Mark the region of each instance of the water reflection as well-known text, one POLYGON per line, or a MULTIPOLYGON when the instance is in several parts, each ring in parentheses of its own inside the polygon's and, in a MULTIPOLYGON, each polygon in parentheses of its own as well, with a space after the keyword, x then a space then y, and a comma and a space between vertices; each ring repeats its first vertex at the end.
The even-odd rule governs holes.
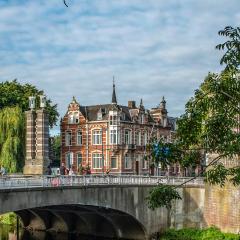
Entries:
POLYGON ((109 239, 110 240, 110 238, 102 237, 88 236, 84 235, 72 234, 50 232, 46 232, 36 231, 31 232, 21 229, 20 230, 19 237, 18 239, 15 227, 6 225, 0 225, 0 239, 3 240, 95 240, 93 239, 100 240, 105 240, 109 239))

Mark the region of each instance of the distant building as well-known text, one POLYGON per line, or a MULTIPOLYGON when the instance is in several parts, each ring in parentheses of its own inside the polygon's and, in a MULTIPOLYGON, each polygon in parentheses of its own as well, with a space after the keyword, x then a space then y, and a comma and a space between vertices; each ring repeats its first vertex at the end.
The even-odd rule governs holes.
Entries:
MULTIPOLYGON (((73 166, 75 172, 81 167, 89 167, 94 174, 109 172, 113 174, 146 174, 150 173, 148 161, 145 160, 146 150, 146 145, 151 137, 163 138, 167 141, 171 141, 174 134, 176 122, 173 118, 169 118, 167 114, 166 103, 164 97, 158 107, 149 110, 145 109, 142 99, 138 107, 134 101, 128 101, 128 106, 119 105, 117 101, 115 89, 115 84, 113 84, 112 101, 108 104, 102 104, 91 106, 83 106, 78 103, 74 97, 72 101, 69 105, 66 113, 61 122, 61 134, 62 140, 61 161, 65 163, 67 167, 73 166)), ((172 169, 177 176, 178 171, 177 166, 172 169)))

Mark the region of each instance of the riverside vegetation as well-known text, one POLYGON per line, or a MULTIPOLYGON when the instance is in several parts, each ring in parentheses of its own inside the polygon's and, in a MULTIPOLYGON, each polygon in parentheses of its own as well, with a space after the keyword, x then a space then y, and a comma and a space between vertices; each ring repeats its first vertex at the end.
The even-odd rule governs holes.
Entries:
POLYGON ((159 240, 240 240, 240 236, 239 234, 225 233, 221 232, 218 228, 214 227, 209 227, 211 228, 201 229, 203 230, 192 228, 187 228, 178 230, 172 229, 170 229, 165 232, 160 236, 159 240))

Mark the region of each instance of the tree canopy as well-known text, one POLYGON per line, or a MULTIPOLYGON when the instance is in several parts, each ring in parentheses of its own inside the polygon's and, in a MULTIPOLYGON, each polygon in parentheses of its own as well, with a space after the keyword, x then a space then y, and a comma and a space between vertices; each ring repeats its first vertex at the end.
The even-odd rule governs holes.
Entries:
MULTIPOLYGON (((35 86, 28 84, 21 84, 16 81, 18 80, 13 80, 0 83, 0 165, 2 164, 7 170, 7 171, 12 173, 14 172, 21 171, 24 164, 25 156, 25 120, 24 111, 28 110, 29 106, 28 97, 31 96, 43 95, 45 93, 41 90, 38 90, 35 86)), ((57 105, 52 104, 51 100, 48 99, 46 108, 49 114, 49 120, 51 127, 55 124, 58 118, 57 105)), ((37 105, 39 104, 37 101, 37 105)))
MULTIPOLYGON (((240 77, 239 73, 240 55, 240 28, 227 27, 223 30, 219 31, 219 35, 227 37, 229 40, 216 46, 217 49, 226 50, 219 63, 226 65, 224 70, 219 73, 209 73, 201 85, 195 92, 193 97, 186 103, 184 114, 180 116, 177 122, 178 128, 177 127, 176 141, 173 143, 167 143, 154 139, 149 145, 151 156, 155 163, 165 166, 178 162, 182 167, 195 166, 205 157, 205 153, 212 154, 216 154, 216 158, 209 162, 207 166, 203 169, 205 179, 208 183, 223 186, 227 180, 236 185, 240 185, 240 167, 236 165, 227 168, 220 160, 223 158, 229 160, 234 158, 239 160, 240 146, 240 77), (162 149, 167 149, 168 154, 162 149), (212 168, 208 168, 211 164, 212 168)), ((168 186, 170 190, 166 191, 166 187, 158 186, 155 191, 151 191, 148 201, 150 207, 153 208, 164 206, 171 207, 171 204, 166 205, 165 202, 180 198, 176 192, 176 187, 168 186), (157 197, 166 199, 156 201, 157 197)))
MULTIPOLYGON (((30 84, 21 84, 16 80, 12 80, 14 81, 7 81, 0 83, 0 109, 4 108, 5 107, 12 107, 19 106, 22 111, 25 111, 29 109, 29 102, 28 97, 31 96, 36 96, 43 95, 44 91, 43 90, 39 90, 34 86, 30 84)), ((52 103, 51 99, 47 99, 46 108, 49 114, 49 122, 51 127, 56 123, 59 115, 57 111, 57 105, 52 103)), ((37 104, 39 104, 39 100, 37 97, 37 104)))

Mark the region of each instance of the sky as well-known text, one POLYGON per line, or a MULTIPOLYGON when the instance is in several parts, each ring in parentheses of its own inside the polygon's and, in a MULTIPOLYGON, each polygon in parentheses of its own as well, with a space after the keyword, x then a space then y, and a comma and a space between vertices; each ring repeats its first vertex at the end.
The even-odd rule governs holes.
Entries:
MULTIPOLYGON (((219 72, 224 67, 219 65, 219 60, 223 53, 215 49, 216 45, 227 40, 218 35, 218 31, 229 25, 235 27, 240 25, 240 0, 170 0, 166 1, 158 0, 66 0, 68 7, 64 5, 62 0, 0 0, 0 81, 17 79, 21 83, 30 83, 45 91, 46 95, 55 103, 57 103, 61 118, 64 115, 73 95, 81 105, 107 104, 111 102, 112 84, 113 75, 115 79, 118 104, 127 105, 127 100, 135 100, 138 106, 142 97, 145 108, 157 107, 164 95, 167 102, 167 108, 170 116, 179 117, 184 111, 185 104, 209 72, 219 72)), ((58 126, 54 131, 58 132, 58 126)))

